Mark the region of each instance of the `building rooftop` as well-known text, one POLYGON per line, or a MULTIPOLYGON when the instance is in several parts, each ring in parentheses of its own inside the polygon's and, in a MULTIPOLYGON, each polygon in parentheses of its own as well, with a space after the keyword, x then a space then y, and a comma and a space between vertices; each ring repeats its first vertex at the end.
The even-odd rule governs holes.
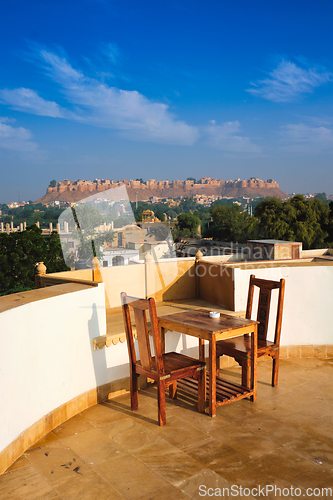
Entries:
POLYGON ((273 239, 261 239, 259 240, 248 240, 248 243, 268 244, 275 244, 275 245, 279 244, 283 244, 283 245, 287 244, 292 245, 301 244, 300 242, 288 241, 273 239))
MULTIPOLYGON (((201 498, 208 488, 230 488, 247 488, 270 487, 294 489, 300 496, 306 496, 306 488, 313 488, 318 498, 326 498, 320 488, 333 487, 333 456, 332 409, 333 399, 332 358, 295 358, 280 360, 279 386, 270 387, 271 361, 261 359, 258 364, 258 398, 255 404, 246 399, 218 408, 216 419, 197 412, 194 400, 180 391, 177 401, 167 399, 167 426, 159 427, 157 423, 156 386, 150 385, 139 393, 139 411, 131 412, 129 395, 125 394, 86 409, 53 430, 24 453, 0 478, 0 495, 2 499, 32 500, 43 499, 122 499, 126 498, 145 499, 178 499, 201 498)), ((234 380, 240 376, 240 368, 234 367, 222 370, 224 375, 234 380)), ((256 493, 245 490, 247 498, 260 498, 256 493)), ((280 495, 272 493, 266 498, 275 498, 280 495)))
MULTIPOLYGON (((267 494, 266 498, 306 496, 306 488, 333 488, 333 378, 332 303, 333 254, 326 249, 304 252, 304 258, 278 261, 238 262, 231 260, 234 256, 202 256, 201 251, 193 258, 153 260, 149 254, 138 264, 46 274, 41 265, 37 267, 36 290, 1 298, 0 311, 1 348, 0 353, 2 406, 0 437, 0 499, 110 499, 124 498, 155 499, 199 498, 209 495, 204 488, 229 488, 229 497, 238 488, 249 488, 244 496, 251 498, 263 497, 249 489, 269 486, 288 489, 287 494, 267 494), (218 408, 216 419, 197 412, 195 399, 180 390, 177 402, 167 399, 167 426, 158 427, 156 386, 140 381, 139 410, 134 413, 130 410, 128 356, 119 294, 125 290, 129 295, 155 298, 159 315, 205 307, 209 310, 227 310, 228 314, 239 315, 245 310, 250 274, 263 279, 286 280, 286 292, 281 335, 279 385, 271 388, 271 360, 260 359, 258 366, 258 398, 255 403, 243 400, 218 408), (299 488, 297 495, 292 495, 292 488, 299 488)), ((197 357, 198 342, 195 337, 171 331, 166 336, 166 349, 197 357)), ((231 364, 235 361, 223 356, 220 364, 223 377, 239 382, 240 368, 231 364)), ((313 496, 324 498, 328 496, 317 489, 313 496)))

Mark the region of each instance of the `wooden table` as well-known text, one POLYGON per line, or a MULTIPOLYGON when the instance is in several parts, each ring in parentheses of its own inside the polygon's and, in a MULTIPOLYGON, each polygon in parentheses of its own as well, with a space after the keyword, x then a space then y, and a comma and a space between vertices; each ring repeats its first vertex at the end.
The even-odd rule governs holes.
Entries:
MULTIPOLYGON (((182 312, 158 317, 162 338, 162 345, 164 348, 165 336, 166 330, 175 331, 199 338, 199 359, 205 361, 204 345, 204 341, 209 341, 209 378, 207 382, 207 392, 209 399, 209 413, 211 417, 216 416, 216 407, 250 396, 252 401, 256 401, 257 387, 257 329, 258 321, 245 319, 225 314, 221 314, 219 318, 211 318, 208 311, 203 309, 196 309, 198 310, 182 312), (238 336, 251 333, 251 348, 252 352, 251 361, 251 387, 245 387, 222 379, 216 375, 216 341, 238 336)), ((195 390, 195 382, 191 380, 186 381, 189 389, 195 390)))

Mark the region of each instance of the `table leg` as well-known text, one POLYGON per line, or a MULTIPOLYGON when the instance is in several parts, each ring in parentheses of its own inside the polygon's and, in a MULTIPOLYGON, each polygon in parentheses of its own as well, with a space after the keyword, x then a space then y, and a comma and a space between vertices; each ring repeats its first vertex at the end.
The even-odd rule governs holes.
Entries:
POLYGON ((216 417, 216 341, 215 334, 212 334, 209 343, 209 413, 211 417, 216 417))
POLYGON ((257 328, 258 325, 255 325, 254 330, 251 335, 251 389, 253 390, 253 394, 250 399, 252 400, 250 401, 256 401, 257 397, 257 328))
MULTIPOLYGON (((199 394, 198 395, 198 401, 199 403, 198 408, 199 412, 203 412, 205 411, 206 401, 206 369, 204 373, 203 379, 200 387, 200 383, 199 381, 198 390, 199 394)), ((199 360, 205 362, 205 355, 204 340, 199 338, 199 360)))

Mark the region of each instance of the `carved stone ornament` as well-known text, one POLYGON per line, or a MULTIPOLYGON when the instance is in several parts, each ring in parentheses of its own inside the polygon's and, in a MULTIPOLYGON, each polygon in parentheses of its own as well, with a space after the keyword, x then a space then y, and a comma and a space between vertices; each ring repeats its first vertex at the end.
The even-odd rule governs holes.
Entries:
POLYGON ((98 349, 102 349, 105 347, 109 347, 112 345, 117 345, 120 341, 120 343, 124 343, 126 339, 126 338, 125 334, 121 334, 116 336, 106 335, 97 337, 93 339, 93 348, 95 352, 98 349))
POLYGON ((37 265, 37 269, 36 267, 37 273, 39 275, 45 275, 46 273, 46 269, 47 269, 43 262, 39 262, 37 265))
POLYGON ((198 251, 197 251, 195 256, 196 260, 199 260, 203 258, 203 254, 199 248, 198 251))

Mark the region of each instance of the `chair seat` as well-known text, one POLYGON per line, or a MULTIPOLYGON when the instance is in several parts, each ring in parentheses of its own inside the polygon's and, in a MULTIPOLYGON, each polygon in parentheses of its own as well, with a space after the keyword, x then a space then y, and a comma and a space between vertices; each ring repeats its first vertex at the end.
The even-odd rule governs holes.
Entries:
MULTIPOLYGON (((249 335, 245 335, 236 337, 229 339, 216 342, 216 350, 217 356, 226 355, 231 357, 240 358, 251 358, 251 339, 249 335)), ((259 357, 273 350, 279 349, 279 347, 274 344, 274 342, 267 340, 262 340, 258 339, 258 347, 257 351, 259 357)))
MULTIPOLYGON (((194 369, 205 367, 205 363, 197 359, 186 356, 179 353, 174 352, 170 352, 162 355, 165 369, 165 374, 170 375, 177 372, 178 373, 182 370, 186 371, 191 369, 196 370, 194 369)), ((152 366, 152 370, 157 372, 156 367, 155 357, 151 357, 152 366)), ((141 367, 141 361, 137 360, 135 364, 139 367, 141 367)))
POLYGON ((124 320, 130 364, 130 381, 131 407, 132 411, 138 410, 138 375, 142 375, 157 382, 158 420, 159 425, 166 425, 166 407, 165 392, 168 387, 170 398, 177 399, 177 380, 189 377, 193 377, 198 380, 198 409, 202 414, 205 409, 205 370, 206 366, 205 362, 174 352, 163 354, 164 346, 161 341, 161 333, 157 317, 155 299, 152 297, 145 299, 129 296, 123 291, 121 298, 123 308, 124 320), (137 359, 130 311, 132 310, 135 322, 138 352, 140 360, 137 359), (148 318, 150 322, 155 357, 151 357, 151 348, 148 329, 148 318))
MULTIPOLYGON (((257 313, 256 318, 258 322, 257 337, 258 339, 257 352, 258 357, 268 354, 273 359, 272 382, 273 387, 278 384, 279 352, 285 285, 285 279, 281 277, 280 281, 276 281, 258 278, 251 274, 250 278, 247 304, 245 318, 252 319, 252 309, 255 290, 259 292, 256 299, 257 305, 257 313), (266 340, 269 327, 271 300, 272 291, 278 291, 274 338, 274 342, 266 340)), ((248 333, 246 335, 216 342, 217 372, 219 369, 219 356, 226 355, 233 358, 242 366, 242 385, 246 387, 250 387, 250 366, 253 378, 255 371, 255 367, 251 363, 251 339, 248 333)))

